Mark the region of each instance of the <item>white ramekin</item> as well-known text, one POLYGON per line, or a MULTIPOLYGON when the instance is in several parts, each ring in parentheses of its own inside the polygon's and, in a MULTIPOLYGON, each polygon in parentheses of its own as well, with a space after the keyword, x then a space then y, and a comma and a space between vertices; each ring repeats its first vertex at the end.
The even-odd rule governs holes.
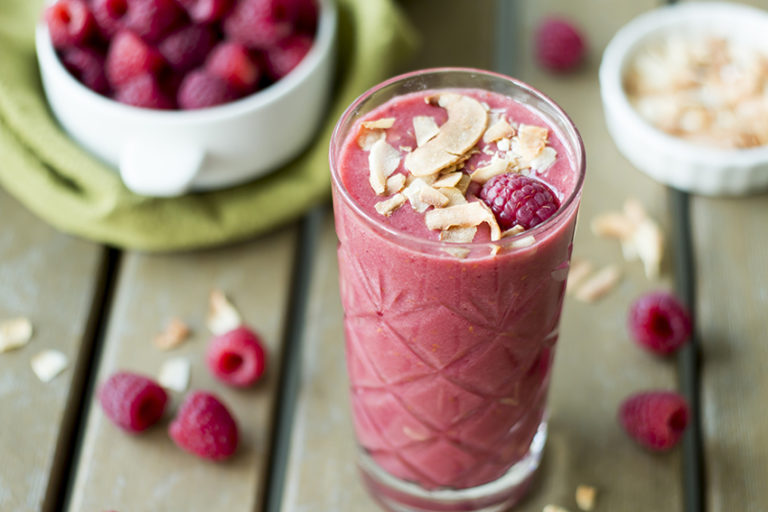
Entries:
POLYGON ((673 34, 711 34, 756 47, 768 54, 768 12, 743 5, 722 3, 687 3, 657 9, 639 16, 618 31, 608 45, 603 55, 599 75, 602 98, 608 129, 621 152, 638 168, 657 180, 676 188, 701 195, 742 195, 768 189, 768 147, 728 150, 697 145, 665 133, 644 120, 628 101, 623 86, 623 77, 628 65, 638 49, 651 41, 673 34))
POLYGON ((138 194, 153 196, 176 196, 191 190, 210 190, 241 183, 275 170, 298 154, 312 139, 325 113, 332 85, 337 25, 337 12, 334 0, 321 0, 317 34, 312 49, 293 71, 270 87, 229 104, 193 111, 163 111, 138 108, 122 104, 93 92, 77 81, 64 67, 56 55, 46 27, 40 23, 36 30, 36 49, 45 93, 53 114, 68 134, 85 149, 118 170, 127 187, 138 194))

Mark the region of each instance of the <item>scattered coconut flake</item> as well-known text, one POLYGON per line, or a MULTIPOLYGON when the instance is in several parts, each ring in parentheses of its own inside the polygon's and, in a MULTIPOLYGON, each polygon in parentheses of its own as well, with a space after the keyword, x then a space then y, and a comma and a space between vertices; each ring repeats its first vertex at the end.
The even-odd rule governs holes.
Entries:
POLYGON ((466 194, 469 186, 471 182, 471 178, 466 174, 462 174, 460 181, 456 186, 456 187, 462 194, 466 194))
POLYGON ((189 360, 183 357, 177 357, 166 360, 162 365, 159 372, 158 381, 161 386, 168 389, 179 392, 183 392, 187 390, 189 383, 191 366, 189 360))
POLYGON ((456 205, 432 210, 426 213, 425 219, 428 229, 435 230, 445 230, 454 227, 469 227, 478 226, 483 223, 487 223, 491 230, 491 240, 498 240, 500 237, 500 230, 492 211, 481 201, 476 201, 471 203, 456 205))
POLYGON ((573 260, 570 265, 566 287, 566 294, 573 294, 575 289, 593 272, 593 264, 587 260, 573 260))
POLYGON ((467 200, 464 194, 460 190, 456 188, 451 187, 449 188, 441 188, 439 191, 449 199, 447 206, 451 206, 459 204, 466 204, 467 200))
POLYGON ((63 371, 68 366, 68 359, 62 352, 55 350, 45 350, 35 355, 31 360, 31 366, 33 371, 42 382, 48 383, 63 371))
POLYGON ((610 265, 605 267, 587 279, 576 289, 575 298, 581 301, 591 303, 596 301, 610 292, 618 283, 621 277, 621 273, 618 267, 614 265, 610 265))
POLYGON ((470 227, 455 227, 443 230, 440 234, 440 240, 442 241, 454 243, 469 243, 473 241, 477 231, 476 227, 472 226, 470 227))
POLYGON ((412 208, 419 213, 423 213, 428 209, 430 205, 421 199, 421 190, 426 187, 430 186, 423 178, 414 178, 411 182, 402 192, 410 203, 412 208))
POLYGON ((580 510, 587 512, 593 511, 596 501, 596 497, 597 491, 595 487, 586 485, 580 485, 576 488, 575 497, 576 503, 580 510))
POLYGON ((209 299, 209 310, 207 318, 207 328, 215 335, 219 335, 230 331, 242 325, 242 319, 238 311, 227 298, 222 291, 215 289, 211 293, 209 299))
POLYGON ((16 349, 21 347, 27 344, 31 338, 33 333, 33 329, 30 319, 23 317, 18 317, 5 320, 0 323, 0 353, 16 349))
POLYGON ((448 205, 449 201, 449 198, 433 187, 429 185, 426 185, 419 190, 419 200, 434 207, 442 207, 448 205))
POLYGON ((432 116, 414 116, 413 121, 414 135, 415 135, 417 147, 421 147, 427 142, 435 137, 440 131, 440 129, 432 116))
POLYGON ((510 236, 514 236, 521 233, 525 231, 524 227, 518 224, 509 229, 506 230, 501 233, 501 238, 509 237, 510 236))
POLYGON ((370 130, 380 129, 385 130, 390 128, 394 125, 395 119, 394 117, 388 117, 386 118, 381 118, 376 120, 366 121, 362 123, 363 127, 370 130))
POLYGON ((616 212, 608 212, 595 217, 592 221, 590 225, 592 231, 596 236, 605 237, 610 237, 622 239, 630 238, 635 228, 634 224, 623 214, 616 212))
POLYGON ((635 224, 639 224, 648 218, 648 215, 646 209, 638 199, 629 197, 625 201, 623 207, 624 213, 629 221, 635 224))
POLYGON ((535 238, 533 235, 529 235, 522 238, 513 240, 509 245, 514 248, 521 248, 528 247, 532 246, 535 242, 535 238))
POLYGON ((390 216, 392 212, 393 212, 405 203, 406 197, 402 193, 398 193, 388 199, 378 202, 374 206, 377 212, 382 215, 386 216, 390 216))
POLYGON ((399 150, 405 153, 411 152, 413 148, 410 146, 405 146, 401 145, 400 147, 399 145, 399 150))
POLYGON ((448 113, 448 119, 440 128, 436 136, 405 156, 405 166, 414 176, 423 176, 435 174, 448 167, 461 162, 467 152, 471 150, 484 133, 488 119, 488 114, 478 101, 470 97, 453 93, 446 93, 438 96, 438 104, 446 109, 448 113))
POLYGON ((520 125, 516 139, 517 142, 515 150, 524 160, 529 162, 537 157, 545 147, 548 137, 548 128, 532 125, 520 125))
POLYGON ((664 243, 663 235, 658 225, 650 219, 647 219, 638 225, 631 239, 638 256, 643 264, 645 273, 647 278, 653 280, 657 279, 660 274, 664 243))
POLYGON ((189 327, 178 317, 173 317, 166 326, 165 330, 157 335, 154 340, 156 347, 162 350, 168 350, 176 347, 183 343, 188 337, 190 333, 189 327))
POLYGON ((383 195, 386 191, 386 180, 399 166, 401 157, 399 152, 384 140, 379 140, 373 144, 369 153, 369 181, 374 191, 379 195, 383 195))
POLYGON ((498 140, 496 144, 497 144, 497 149, 500 151, 506 152, 510 151, 511 147, 511 139, 507 138, 503 138, 499 140, 498 140))
POLYGON ((550 505, 546 505, 543 509, 542 512, 569 512, 568 510, 562 507, 556 505, 548 504, 550 505))
POLYGON ((386 195, 391 195, 401 191, 404 187, 406 182, 406 178, 405 174, 397 173, 389 177, 386 182, 386 195))
POLYGON ((501 118, 492 124, 485 132, 483 136, 483 142, 488 143, 495 142, 503 138, 511 138, 515 133, 514 129, 505 119, 501 118))
POLYGON ((508 172, 508 163, 505 159, 493 158, 489 164, 483 167, 480 167, 470 174, 470 180, 482 184, 486 183, 489 180, 494 177, 508 172))
POLYGON ((357 141, 358 145, 361 149, 365 151, 369 151, 377 141, 386 139, 386 133, 382 130, 374 130, 362 129, 358 137, 357 141))
POLYGON ((538 156, 528 162, 531 168, 538 173, 542 173, 551 167, 552 164, 556 161, 557 153, 552 147, 547 146, 542 149, 538 156))
POLYGON ((436 181, 431 185, 436 188, 450 187, 454 187, 460 182, 462 177, 465 173, 458 171, 446 174, 442 176, 436 181))

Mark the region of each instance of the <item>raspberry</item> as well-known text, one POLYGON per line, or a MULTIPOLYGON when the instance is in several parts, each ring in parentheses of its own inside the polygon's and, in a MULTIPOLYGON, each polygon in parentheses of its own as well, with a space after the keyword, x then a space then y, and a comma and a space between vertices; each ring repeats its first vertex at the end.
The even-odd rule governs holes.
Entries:
POLYGON ((212 29, 206 25, 190 25, 172 33, 162 40, 158 47, 159 51, 174 70, 183 73, 199 66, 204 62, 208 54, 215 45, 216 36, 212 29))
POLYGON ((236 99, 236 95, 224 80, 219 77, 202 70, 195 70, 186 75, 179 88, 177 97, 177 101, 180 108, 187 110, 205 108, 222 104, 236 99))
POLYGON ((691 317, 687 309, 670 293, 660 291, 647 294, 636 300, 630 307, 628 317, 628 329, 635 341, 648 350, 656 354, 665 355, 672 353, 684 345, 690 336, 692 329, 691 317))
POLYGON ((169 435, 179 447, 200 457, 215 460, 223 460, 235 452, 238 442, 238 431, 236 422, 228 410, 214 395, 196 390, 188 395, 181 406, 176 417, 169 427, 169 435))
POLYGON ((128 0, 128 10, 125 19, 126 27, 132 30, 140 36, 152 42, 158 41, 173 28, 182 18, 183 12, 174 0, 128 0))
POLYGON ((631 396, 621 404, 619 412, 619 421, 628 434, 640 444, 654 451, 662 451, 670 449, 678 442, 687 426, 689 419, 689 409, 685 398, 677 393, 668 391, 649 391, 631 396))
POLYGON ((303 59, 312 47, 312 39, 306 36, 297 35, 288 37, 277 45, 268 49, 265 54, 265 63, 267 72, 270 77, 276 81, 285 76, 297 66, 303 59))
POLYGON ((213 375, 226 384, 238 387, 247 387, 256 382, 263 375, 265 368, 265 352, 258 336, 246 327, 239 327, 213 339, 208 349, 207 356, 207 364, 213 375))
POLYGON ((201 23, 209 23, 214 22, 224 17, 231 7, 231 0, 177 0, 186 10, 189 16, 194 22, 201 23))
POLYGON ((206 70, 223 79, 234 89, 246 93, 252 91, 258 83, 260 78, 260 70, 257 64, 251 57, 246 47, 241 44, 233 42, 223 42, 216 46, 210 54, 206 63, 206 70))
POLYGON ((106 416, 118 426, 131 433, 136 433, 144 430, 158 421, 163 414, 168 397, 165 391, 154 381, 144 376, 128 372, 119 372, 112 375, 101 387, 98 392, 98 398, 106 416))
POLYGON ((122 103, 142 108, 163 109, 172 109, 174 105, 165 95, 156 78, 152 75, 144 74, 134 78, 119 88, 116 93, 114 99, 122 103))
POLYGON ((535 32, 535 50, 537 58, 542 66, 554 71, 567 71, 573 69, 583 60, 586 50, 584 39, 578 29, 572 23, 560 18, 548 18, 541 23, 535 32))
POLYGON ((314 34, 316 29, 318 16, 318 9, 316 0, 282 0, 286 7, 297 31, 309 35, 314 34))
POLYGON ((102 35, 105 39, 109 39, 123 27, 124 23, 124 18, 128 10, 128 0, 92 0, 92 9, 94 17, 102 35))
POLYGON ((559 201, 549 187, 542 182, 519 174, 510 173, 497 176, 485 183, 480 192, 480 197, 493 211, 501 228, 505 230, 520 224, 524 229, 529 229, 543 222, 552 216, 559 209, 559 201))
POLYGON ((73 47, 64 50, 61 55, 61 61, 71 74, 87 87, 97 93, 105 95, 109 93, 110 88, 104 70, 104 66, 105 58, 101 53, 94 49, 87 47, 73 47))
POLYGON ((278 0, 241 0, 230 12, 223 21, 223 28, 229 38, 255 49, 266 49, 275 45, 282 39, 291 34, 293 30, 292 22, 288 15, 287 10, 283 8, 278 0))
POLYGON ((112 86, 117 89, 124 85, 133 78, 143 74, 156 74, 165 65, 161 54, 155 49, 151 47, 138 36, 132 32, 124 30, 117 33, 110 44, 105 65, 107 76, 112 86))
POLYGON ((44 15, 54 47, 59 49, 83 44, 93 33, 96 25, 92 14, 84 0, 60 0, 45 9, 44 15))

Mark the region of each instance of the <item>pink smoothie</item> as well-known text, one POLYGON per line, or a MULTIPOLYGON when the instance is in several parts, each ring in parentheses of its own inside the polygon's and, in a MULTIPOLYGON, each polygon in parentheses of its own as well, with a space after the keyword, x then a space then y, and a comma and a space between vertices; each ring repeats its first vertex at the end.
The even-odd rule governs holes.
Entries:
MULTIPOLYGON (((345 310, 346 347, 354 421, 359 443, 378 464, 393 475, 428 488, 467 488, 496 480, 525 455, 542 421, 568 268, 578 200, 571 202, 545 223, 516 237, 503 239, 498 254, 489 250, 487 229, 480 229, 468 257, 460 258, 441 250, 449 244, 437 242, 439 232, 427 229, 423 215, 405 204, 387 217, 376 212, 373 205, 382 199, 369 186, 368 153, 356 144, 362 121, 394 117, 394 126, 386 131, 386 140, 393 148, 416 147, 412 124, 413 116, 433 116, 440 126, 446 119, 445 109, 424 102, 427 91, 394 98, 365 116, 350 131, 337 157, 337 172, 346 194, 335 188, 334 199, 342 302, 345 310), (531 235, 530 246, 518 241, 531 235)), ((563 137, 539 114, 507 97, 473 88, 453 91, 476 98, 512 122, 549 127, 549 145, 558 152, 554 165, 537 177, 546 182, 564 204, 579 183, 571 151, 562 144, 563 137)), ((480 140, 477 153, 466 162, 466 173, 488 162, 491 157, 483 151, 486 145, 480 140)), ((396 172, 406 173, 402 159, 396 172)))

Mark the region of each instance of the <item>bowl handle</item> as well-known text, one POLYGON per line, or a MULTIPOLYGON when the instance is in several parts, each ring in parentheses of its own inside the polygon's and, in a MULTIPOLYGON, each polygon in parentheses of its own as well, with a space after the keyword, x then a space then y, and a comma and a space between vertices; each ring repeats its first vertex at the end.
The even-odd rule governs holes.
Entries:
POLYGON ((205 152, 202 148, 180 143, 176 144, 170 144, 166 141, 162 142, 143 139, 134 139, 128 141, 123 145, 119 160, 119 171, 124 184, 132 191, 140 195, 159 197, 171 197, 181 195, 188 191, 195 177, 200 173, 205 157, 205 152))

